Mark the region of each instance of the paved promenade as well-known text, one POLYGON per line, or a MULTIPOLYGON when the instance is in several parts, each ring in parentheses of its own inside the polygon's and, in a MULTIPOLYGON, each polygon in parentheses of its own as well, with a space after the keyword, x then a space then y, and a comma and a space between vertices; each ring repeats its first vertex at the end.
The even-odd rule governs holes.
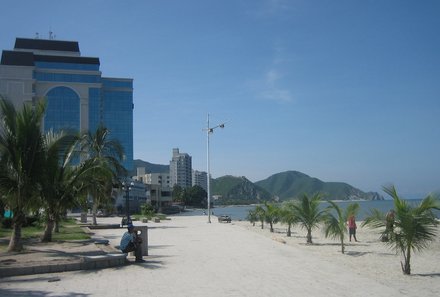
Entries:
MULTIPOLYGON (((167 297, 186 296, 190 297, 205 296, 265 296, 336 296, 401 296, 399 290, 358 274, 335 263, 312 256, 302 248, 296 248, 247 230, 236 224, 217 223, 215 216, 209 225, 206 216, 177 217, 158 223, 149 223, 149 256, 144 258, 147 262, 104 269, 0 278, 0 296, 148 296, 167 297)), ((118 245, 123 229, 95 230, 97 238, 105 238, 113 245, 118 245)), ((115 223, 118 218, 100 218, 98 223, 115 223)))

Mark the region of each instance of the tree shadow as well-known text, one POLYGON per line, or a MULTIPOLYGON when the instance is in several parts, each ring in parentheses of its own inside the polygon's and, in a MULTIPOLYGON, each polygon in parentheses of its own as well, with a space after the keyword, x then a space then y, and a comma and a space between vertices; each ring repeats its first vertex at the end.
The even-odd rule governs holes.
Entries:
POLYGON ((188 227, 178 226, 148 226, 149 231, 151 229, 181 229, 186 228, 188 227))
POLYGON ((345 255, 355 257, 359 257, 367 255, 367 254, 371 254, 373 252, 365 252, 349 251, 345 251, 345 255))
MULTIPOLYGON (((47 291, 33 290, 26 290, 6 289, 1 289, 0 287, 0 296, 9 296, 13 297, 18 296, 43 297, 48 296, 53 296, 52 292, 47 291)), ((74 292, 66 292, 60 295, 59 294, 56 296, 77 296, 82 297, 91 296, 91 294, 78 293, 74 292)))
POLYGON ((412 274, 413 276, 428 277, 440 277, 440 273, 428 273, 424 274, 412 274))

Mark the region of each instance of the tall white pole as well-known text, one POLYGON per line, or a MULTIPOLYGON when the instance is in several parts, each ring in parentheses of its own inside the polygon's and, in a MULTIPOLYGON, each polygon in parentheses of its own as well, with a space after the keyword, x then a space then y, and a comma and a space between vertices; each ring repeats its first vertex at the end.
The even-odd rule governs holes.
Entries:
POLYGON ((208 112, 207 119, 207 201, 208 219, 208 223, 211 223, 211 219, 210 202, 211 193, 210 192, 210 165, 209 146, 210 127, 209 124, 209 114, 208 112))
POLYGON ((210 155, 209 157, 210 151, 210 143, 209 141, 210 133, 213 133, 214 129, 219 128, 224 128, 225 124, 226 123, 223 123, 213 127, 210 127, 209 117, 209 113, 208 112, 207 119, 207 129, 206 127, 207 135, 207 199, 208 207, 207 205, 208 215, 208 223, 211 223, 211 215, 210 204, 211 200, 210 181, 210 155))

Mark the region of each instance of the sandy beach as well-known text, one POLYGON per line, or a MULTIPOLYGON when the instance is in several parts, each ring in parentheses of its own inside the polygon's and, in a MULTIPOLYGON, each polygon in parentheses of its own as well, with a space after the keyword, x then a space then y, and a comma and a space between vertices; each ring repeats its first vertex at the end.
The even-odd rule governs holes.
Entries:
MULTIPOLYGON (((363 278, 376 282, 378 287, 382 286, 396 290, 388 296, 439 296, 440 292, 440 228, 438 228, 438 238, 431 244, 429 248, 421 252, 413 253, 411 262, 412 276, 404 276, 401 271, 400 262, 404 258, 388 246, 379 241, 379 230, 359 227, 362 222, 358 222, 357 236, 358 242, 349 242, 346 237, 345 255, 341 253, 341 247, 339 241, 326 238, 321 230, 317 229, 312 232, 314 245, 306 245, 306 231, 298 226, 292 229, 291 237, 286 236, 286 227, 276 223, 273 234, 269 232, 269 224, 262 231, 260 223, 253 226, 248 222, 236 222, 236 224, 247 230, 254 232, 272 240, 282 242, 296 250, 306 257, 313 264, 315 260, 322 261, 322 266, 331 265, 337 266, 340 270, 352 274, 345 280, 350 283, 348 291, 340 291, 338 296, 350 296, 350 292, 358 291, 362 286, 363 278)), ((363 296, 374 296, 367 287, 363 296)))
MULTIPOLYGON (((305 231, 295 228, 291 238, 286 238, 284 226, 277 225, 273 234, 267 229, 261 230, 258 224, 254 227, 248 222, 217 223, 215 216, 209 225, 206 216, 176 217, 157 223, 149 223, 149 255, 144 263, 92 271, 84 271, 14 277, 1 279, 0 290, 3 296, 159 296, 306 296, 388 296, 440 296, 440 240, 433 243, 429 249, 414 255, 412 262, 412 276, 403 276, 400 267, 400 256, 379 242, 377 231, 358 228, 358 242, 348 243, 345 255, 341 254, 339 243, 330 239, 325 239, 319 229, 313 232, 314 245, 305 245, 305 231), (49 281, 55 277, 59 280, 49 281)), ((112 245, 118 245, 123 229, 97 230, 95 237, 108 239, 112 245)), ((118 218, 102 218, 99 222, 111 222, 118 218)))

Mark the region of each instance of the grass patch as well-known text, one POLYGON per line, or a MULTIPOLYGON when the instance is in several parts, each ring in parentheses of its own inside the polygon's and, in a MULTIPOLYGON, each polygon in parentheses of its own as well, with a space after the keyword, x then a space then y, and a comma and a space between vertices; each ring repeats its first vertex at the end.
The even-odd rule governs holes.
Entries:
MULTIPOLYGON (((53 232, 52 235, 52 242, 58 241, 79 240, 85 240, 90 239, 90 236, 77 224, 75 219, 68 219, 61 222, 60 227, 59 233, 53 232)), ((31 226, 27 227, 22 227, 22 239, 24 240, 34 238, 40 238, 44 231, 44 226, 31 226)), ((12 229, 0 228, 0 238, 6 238, 7 240, 0 241, 0 251, 6 251, 12 233, 12 229)))
POLYGON ((151 221, 154 218, 159 218, 162 220, 166 220, 170 219, 167 216, 167 215, 160 213, 156 213, 152 215, 145 215, 137 214, 133 214, 131 217, 133 221, 141 221, 145 218, 151 221))

